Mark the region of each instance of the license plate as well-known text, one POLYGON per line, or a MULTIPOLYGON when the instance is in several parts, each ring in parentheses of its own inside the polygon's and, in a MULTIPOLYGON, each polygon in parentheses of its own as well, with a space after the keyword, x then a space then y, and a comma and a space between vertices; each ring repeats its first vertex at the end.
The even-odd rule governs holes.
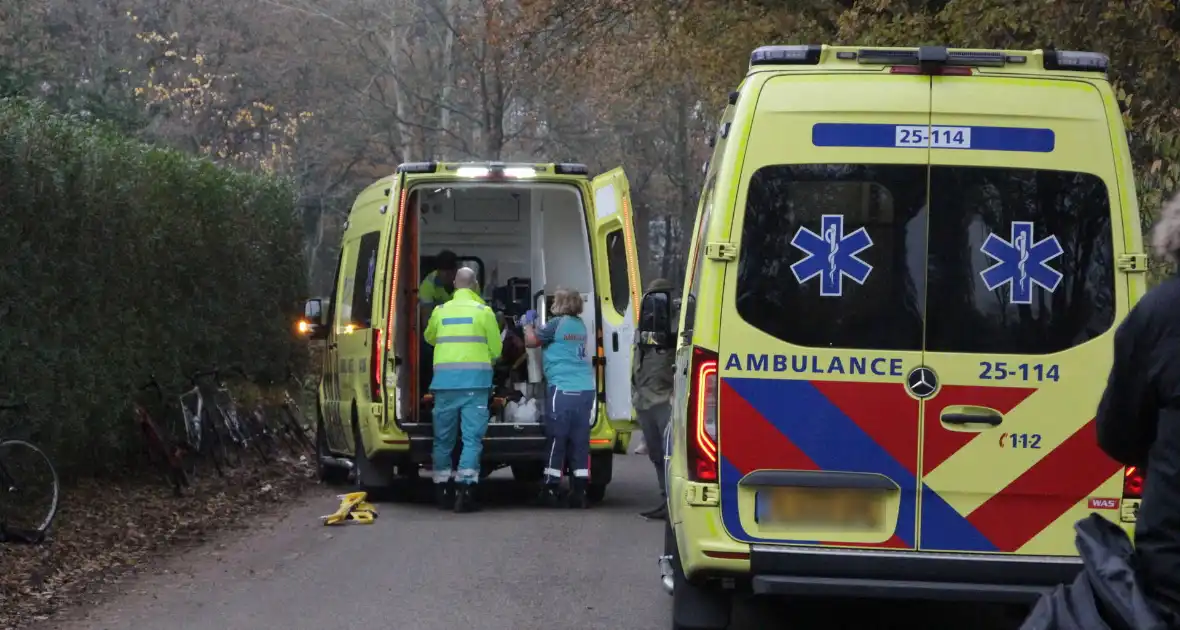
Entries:
POLYGON ((776 488, 757 492, 756 498, 755 520, 760 524, 775 525, 788 525, 794 527, 875 529, 881 527, 888 494, 880 491, 801 488, 776 488))

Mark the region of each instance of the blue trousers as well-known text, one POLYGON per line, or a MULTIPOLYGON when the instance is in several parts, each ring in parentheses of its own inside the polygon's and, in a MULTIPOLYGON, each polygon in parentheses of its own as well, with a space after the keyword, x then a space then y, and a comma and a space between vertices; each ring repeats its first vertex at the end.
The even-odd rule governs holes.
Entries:
POLYGON ((488 401, 491 389, 465 389, 461 390, 435 390, 433 416, 433 482, 446 483, 452 476, 452 456, 460 431, 462 435, 462 446, 457 470, 453 472, 456 482, 462 484, 474 484, 478 482, 483 439, 486 433, 489 419, 488 401))
POLYGON ((560 482, 566 460, 574 478, 587 481, 589 477, 591 411, 595 394, 594 390, 580 391, 561 390, 550 385, 547 392, 549 413, 546 419, 546 434, 549 439, 549 454, 544 472, 546 484, 556 484, 560 482))

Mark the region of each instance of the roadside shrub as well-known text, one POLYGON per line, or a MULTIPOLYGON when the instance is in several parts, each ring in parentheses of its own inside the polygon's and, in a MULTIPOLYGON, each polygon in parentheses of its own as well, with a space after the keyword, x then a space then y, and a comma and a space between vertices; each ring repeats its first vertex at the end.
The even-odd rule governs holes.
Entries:
POLYGON ((172 398, 194 370, 239 364, 250 373, 282 378, 289 362, 301 363, 290 323, 306 286, 294 187, 287 181, 228 169, 176 151, 148 146, 32 101, 0 99, 0 399, 26 400, 31 408, 26 418, 0 417, 0 434, 30 437, 50 450, 64 473, 83 474, 107 472, 141 460, 142 441, 127 412, 130 395, 154 373, 172 398))

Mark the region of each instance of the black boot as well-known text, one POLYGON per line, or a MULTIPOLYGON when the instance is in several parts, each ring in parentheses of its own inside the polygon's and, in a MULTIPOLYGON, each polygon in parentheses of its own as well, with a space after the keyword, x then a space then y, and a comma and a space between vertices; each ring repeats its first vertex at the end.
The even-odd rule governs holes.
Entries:
POLYGON ((545 484, 542 488, 538 496, 538 505, 549 508, 555 508, 560 507, 562 500, 559 484, 545 484))
POLYGON ((435 493, 435 498, 438 509, 443 510, 451 510, 455 502, 455 491, 452 482, 448 482, 434 483, 435 493))
POLYGON ((455 513, 466 513, 478 511, 480 507, 475 497, 475 484, 465 484, 458 485, 454 507, 455 513))
POLYGON ((588 484, 588 480, 583 478, 572 478, 570 481, 569 507, 573 509, 584 509, 589 506, 586 497, 586 489, 588 484))

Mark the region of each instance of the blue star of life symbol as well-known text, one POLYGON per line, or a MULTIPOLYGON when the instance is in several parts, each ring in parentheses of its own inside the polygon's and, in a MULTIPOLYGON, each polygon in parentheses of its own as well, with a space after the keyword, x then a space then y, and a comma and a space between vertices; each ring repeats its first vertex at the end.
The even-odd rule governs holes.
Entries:
POLYGON ((790 267, 800 285, 817 276, 821 276, 820 295, 826 297, 837 297, 842 295, 844 276, 863 286, 873 268, 857 256, 873 245, 872 240, 863 226, 850 234, 844 234, 844 217, 840 215, 821 215, 821 235, 801 226, 790 243, 808 255, 790 267))
POLYGON ((1055 291, 1062 279, 1062 274, 1047 264, 1062 254, 1064 250, 1056 237, 1052 235, 1034 243, 1034 222, 1013 221, 1011 225, 1011 241, 1006 241, 994 233, 989 234, 981 248, 982 252, 998 262, 979 273, 990 292, 1006 284, 1010 284, 1010 304, 1031 304, 1034 284, 1051 293, 1055 291))

